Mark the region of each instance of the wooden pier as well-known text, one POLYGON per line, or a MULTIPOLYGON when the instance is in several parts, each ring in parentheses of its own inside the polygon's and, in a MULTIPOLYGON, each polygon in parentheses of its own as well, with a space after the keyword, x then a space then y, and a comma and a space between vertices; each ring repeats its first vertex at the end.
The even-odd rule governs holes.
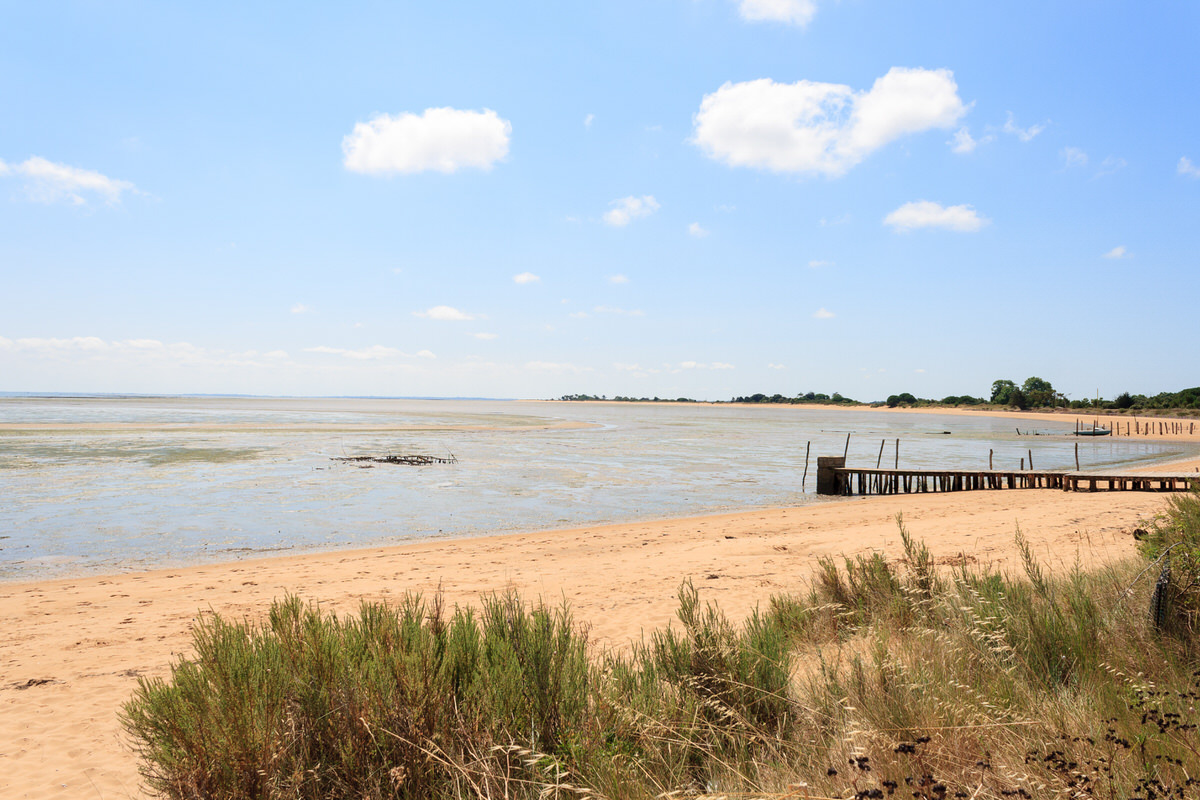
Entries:
POLYGON ((877 495, 985 490, 1022 489, 1058 489, 1064 491, 1148 491, 1163 492, 1186 491, 1200 484, 1200 474, 1149 473, 1136 475, 1088 472, 997 470, 925 470, 858 468, 846 468, 842 457, 819 457, 817 467, 817 493, 828 495, 877 495))

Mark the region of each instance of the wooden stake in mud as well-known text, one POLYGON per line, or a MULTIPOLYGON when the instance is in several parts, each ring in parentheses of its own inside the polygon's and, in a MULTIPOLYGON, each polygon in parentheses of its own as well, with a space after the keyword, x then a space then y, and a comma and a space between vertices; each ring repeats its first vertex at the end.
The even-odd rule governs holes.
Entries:
POLYGON ((1080 470, 1078 449, 1079 447, 1078 441, 1076 441, 1075 446, 1075 456, 1076 470, 1078 471, 1080 470))
POLYGON ((847 457, 848 453, 848 449, 851 433, 848 432, 844 449, 843 460, 847 457))
POLYGON ((993 470, 993 457, 994 451, 993 449, 989 449, 989 471, 993 470))
POLYGON ((899 443, 900 439, 898 438, 896 439, 895 454, 895 469, 898 469, 899 451, 899 443))
POLYGON ((1034 464, 1033 462, 1031 449, 1026 452, 1028 452, 1029 462, 1029 466, 1030 470, 1034 470, 1034 464))
POLYGON ((1025 459, 1023 456, 1020 460, 1020 470, 1024 472, 1025 466, 1025 459))
POLYGON ((882 455, 886 441, 886 439, 881 439, 881 444, 880 449, 877 460, 877 470, 881 464, 882 455))
POLYGON ((805 486, 809 462, 809 456, 811 448, 811 441, 808 441, 806 448, 806 456, 804 470, 802 480, 802 493, 805 489, 805 486))

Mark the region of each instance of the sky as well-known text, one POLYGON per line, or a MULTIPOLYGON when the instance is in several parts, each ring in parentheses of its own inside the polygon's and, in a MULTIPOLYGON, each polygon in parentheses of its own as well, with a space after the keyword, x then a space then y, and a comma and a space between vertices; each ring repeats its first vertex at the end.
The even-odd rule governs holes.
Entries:
POLYGON ((548 398, 577 393, 723 400, 739 394, 825 392, 871 401, 904 391, 923 397, 989 394, 992 381, 1042 376, 1072 399, 1177 390, 1200 384, 1196 351, 1200 209, 1200 5, 1191 3, 1069 2, 978 3, 866 0, 674 0, 444 3, 4 2, 0 41, 0 391, 548 398))

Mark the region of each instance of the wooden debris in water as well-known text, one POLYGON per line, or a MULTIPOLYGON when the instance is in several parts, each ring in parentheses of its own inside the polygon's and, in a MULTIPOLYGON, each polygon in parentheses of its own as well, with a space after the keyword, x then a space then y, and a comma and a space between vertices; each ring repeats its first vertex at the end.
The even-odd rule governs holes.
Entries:
POLYGON ((446 458, 423 455, 396 455, 374 456, 334 457, 330 460, 345 462, 364 462, 384 464, 419 466, 438 464, 458 464, 458 460, 452 453, 446 458))

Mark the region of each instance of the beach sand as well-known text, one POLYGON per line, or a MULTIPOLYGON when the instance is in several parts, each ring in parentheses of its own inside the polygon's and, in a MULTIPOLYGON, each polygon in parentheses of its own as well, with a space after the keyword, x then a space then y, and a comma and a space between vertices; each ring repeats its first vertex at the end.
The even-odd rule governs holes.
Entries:
POLYGON ((338 612, 353 612, 361 600, 397 600, 410 590, 429 594, 441 587, 450 603, 472 603, 483 593, 516 589, 526 598, 570 603, 577 621, 588 624, 597 647, 624 647, 644 631, 669 624, 676 608, 675 593, 681 579, 692 578, 705 599, 717 601, 730 617, 740 618, 775 593, 802 589, 819 556, 881 551, 893 559, 902 551, 895 515, 902 512, 912 535, 925 541, 939 561, 1019 570, 1013 540, 1018 524, 1047 568, 1057 571, 1132 554, 1132 528, 1164 507, 1165 495, 1131 492, 1076 494, 1041 489, 884 497, 830 501, 808 506, 497 537, 449 540, 385 549, 347 551, 66 580, 0 584, 0 798, 124 798, 141 796, 136 760, 121 737, 117 713, 136 686, 137 676, 165 676, 174 657, 189 652, 189 629, 197 614, 210 609, 231 617, 260 619, 272 600, 292 592, 338 612))

